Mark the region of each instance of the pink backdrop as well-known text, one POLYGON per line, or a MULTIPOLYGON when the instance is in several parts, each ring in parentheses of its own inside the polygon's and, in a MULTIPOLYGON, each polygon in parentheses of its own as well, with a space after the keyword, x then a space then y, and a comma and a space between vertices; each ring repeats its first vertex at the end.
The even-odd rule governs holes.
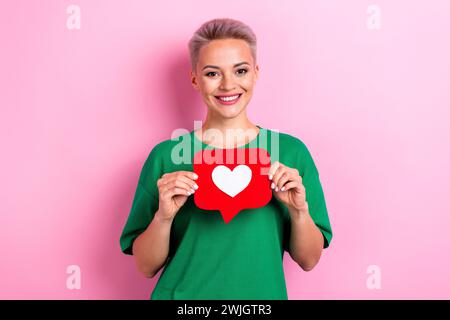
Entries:
POLYGON ((157 279, 145 279, 137 271, 132 257, 121 254, 118 240, 129 211, 141 167, 152 147, 177 128, 193 129, 193 120, 203 120, 206 108, 189 83, 188 38, 201 23, 214 17, 232 17, 248 23, 255 31, 259 40, 258 54, 261 74, 249 111, 250 118, 257 124, 292 134, 303 140, 311 151, 320 172, 334 234, 331 247, 325 251, 318 266, 312 272, 304 272, 285 254, 285 266, 289 299, 337 299, 450 298, 450 241, 447 235, 450 225, 450 147, 450 45, 447 39, 450 31, 450 4, 446 1, 324 1, 253 1, 228 0, 225 5, 215 5, 210 1, 23 1, 2 2, 0 13, 0 135, 2 152, 0 171, 1 182, 0 221, 0 298, 77 299, 148 299, 157 279), (81 10, 81 29, 68 29, 66 8, 75 3, 81 10), (81 269, 81 289, 67 289, 67 268, 75 264, 81 269), (367 284, 368 268, 375 264, 381 271, 381 289, 371 289, 367 284), (371 4, 379 5, 378 28, 373 29, 371 4))

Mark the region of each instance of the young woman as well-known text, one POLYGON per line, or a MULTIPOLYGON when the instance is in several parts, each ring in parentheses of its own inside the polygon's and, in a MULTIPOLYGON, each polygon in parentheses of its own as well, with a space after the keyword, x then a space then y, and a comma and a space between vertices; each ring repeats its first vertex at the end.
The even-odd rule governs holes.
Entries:
MULTIPOLYGON (((278 158, 272 160, 267 177, 271 182, 273 197, 268 204, 259 208, 241 210, 229 223, 224 223, 219 211, 199 209, 195 204, 192 196, 198 189, 192 163, 174 163, 172 151, 179 141, 169 139, 161 142, 152 149, 142 169, 131 210, 120 239, 121 248, 124 253, 134 255, 138 270, 148 277, 154 277, 161 268, 165 267, 152 294, 150 299, 288 299, 283 268, 283 253, 288 251, 293 260, 305 271, 311 270, 318 263, 323 249, 329 246, 332 236, 332 232, 318 172, 310 153, 302 141, 288 134, 277 132, 276 143, 278 158)), ((187 142, 200 145, 202 149, 246 148, 252 145, 264 146, 271 155, 275 154, 273 139, 275 132, 252 123, 247 115, 247 106, 250 102, 259 73, 259 68, 256 61, 256 37, 252 30, 242 22, 231 19, 214 19, 203 24, 195 33, 189 43, 189 47, 192 67, 191 80, 193 87, 198 90, 207 106, 207 115, 202 127, 181 136, 187 142), (229 131, 246 132, 233 139, 227 139, 229 131)))

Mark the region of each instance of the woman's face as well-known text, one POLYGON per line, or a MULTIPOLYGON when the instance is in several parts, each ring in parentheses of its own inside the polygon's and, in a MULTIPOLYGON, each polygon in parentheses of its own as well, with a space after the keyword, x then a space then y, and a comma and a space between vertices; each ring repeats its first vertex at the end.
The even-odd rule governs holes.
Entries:
POLYGON ((221 39, 211 41, 200 49, 198 61, 195 72, 191 72, 191 80, 194 88, 200 92, 204 101, 213 115, 225 118, 235 118, 246 108, 253 94, 253 88, 259 75, 259 68, 253 59, 250 48, 245 40, 235 39, 221 39), (222 96, 232 96, 226 100, 234 99, 236 95, 240 95, 237 99, 223 102, 219 97, 222 96))

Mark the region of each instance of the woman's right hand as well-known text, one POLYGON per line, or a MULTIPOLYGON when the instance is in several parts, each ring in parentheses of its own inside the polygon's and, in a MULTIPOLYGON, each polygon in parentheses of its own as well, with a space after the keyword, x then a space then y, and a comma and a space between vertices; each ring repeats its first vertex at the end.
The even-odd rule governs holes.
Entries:
POLYGON ((178 171, 164 174, 157 182, 159 193, 159 207, 158 212, 161 219, 168 221, 172 221, 179 210, 184 204, 189 196, 194 193, 198 186, 195 181, 198 177, 194 172, 186 171, 178 171))

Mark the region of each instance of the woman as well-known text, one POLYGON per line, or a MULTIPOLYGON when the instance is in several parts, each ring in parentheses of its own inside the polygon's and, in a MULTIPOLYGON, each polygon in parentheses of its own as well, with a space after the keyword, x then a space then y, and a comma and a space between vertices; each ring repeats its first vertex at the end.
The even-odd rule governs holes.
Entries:
POLYGON ((195 33, 189 43, 192 67, 191 80, 193 87, 200 92, 208 108, 206 118, 202 127, 180 137, 192 144, 199 143, 202 149, 246 148, 252 144, 264 141, 272 160, 267 178, 272 181, 271 185, 273 196, 269 203, 263 207, 243 210, 228 223, 224 223, 219 212, 214 210, 202 210, 195 205, 192 196, 198 189, 192 163, 174 163, 172 151, 178 142, 166 139, 153 148, 142 169, 130 214, 120 239, 121 248, 124 253, 134 255, 138 270, 148 277, 154 277, 161 268, 165 267, 150 299, 287 299, 287 294, 282 261, 284 251, 288 251, 293 260, 305 271, 311 270, 318 263, 323 249, 329 246, 332 234, 323 193, 317 169, 306 146, 298 139, 288 134, 279 133, 276 142, 279 158, 272 158, 274 132, 253 123, 248 119, 246 108, 250 101, 259 72, 259 68, 256 62, 256 37, 248 26, 239 21, 231 19, 214 19, 203 24, 195 33), (224 139, 230 130, 246 133, 235 139, 224 139))

